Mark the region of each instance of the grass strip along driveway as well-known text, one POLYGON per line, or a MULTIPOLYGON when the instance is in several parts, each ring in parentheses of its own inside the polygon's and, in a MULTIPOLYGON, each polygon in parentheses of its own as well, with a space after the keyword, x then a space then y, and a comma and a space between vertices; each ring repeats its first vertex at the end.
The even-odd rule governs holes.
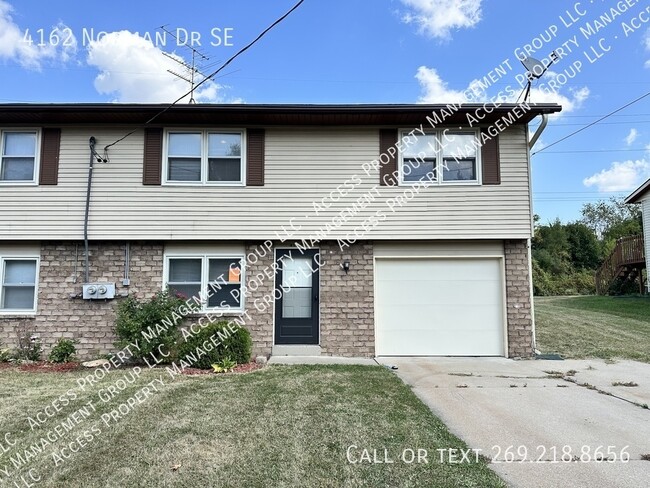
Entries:
POLYGON ((250 374, 217 376, 212 375, 171 377, 162 369, 144 370, 128 383, 129 369, 110 372, 100 383, 79 388, 79 380, 89 372, 51 373, 28 373, 10 369, 0 371, 0 484, 13 486, 10 481, 38 477, 37 487, 162 487, 175 486, 256 487, 279 486, 324 487, 363 486, 492 487, 505 485, 481 458, 449 463, 448 449, 467 449, 466 445, 451 433, 399 379, 384 367, 344 366, 272 366, 250 374), (19 469, 11 462, 50 432, 62 433, 61 425, 73 418, 79 423, 26 461, 19 469), (142 403, 128 402, 149 383, 151 390, 160 376, 163 381, 142 403), (428 463, 417 461, 418 449, 425 449, 428 463), (35 419, 39 411, 39 427, 31 429, 27 417, 35 419), (108 385, 119 385, 122 390, 107 391, 108 385), (77 412, 86 403, 87 418, 77 412), (74 387, 75 397, 65 396, 68 389, 74 387), (441 463, 439 449, 445 449, 445 461, 441 463))
POLYGON ((592 357, 607 359, 621 358, 641 361, 650 363, 650 298, 642 297, 591 297, 540 297, 535 299, 536 336, 538 349, 545 353, 560 353, 563 357, 576 359, 592 357))

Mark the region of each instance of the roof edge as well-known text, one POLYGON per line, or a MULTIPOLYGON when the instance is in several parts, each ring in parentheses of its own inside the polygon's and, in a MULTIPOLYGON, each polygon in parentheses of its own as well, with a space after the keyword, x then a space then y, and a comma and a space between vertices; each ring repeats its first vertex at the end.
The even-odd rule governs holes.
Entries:
POLYGON ((625 198, 624 203, 631 204, 638 203, 641 197, 643 197, 650 189, 650 178, 646 181, 629 195, 625 198))

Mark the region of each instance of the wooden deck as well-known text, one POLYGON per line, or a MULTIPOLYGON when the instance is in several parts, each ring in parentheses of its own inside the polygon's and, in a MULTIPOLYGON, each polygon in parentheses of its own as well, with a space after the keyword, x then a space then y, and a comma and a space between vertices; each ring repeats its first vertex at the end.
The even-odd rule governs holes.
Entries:
POLYGON ((628 279, 634 279, 639 276, 639 284, 640 294, 644 291, 642 280, 642 270, 646 267, 644 240, 642 235, 631 236, 618 239, 615 247, 611 253, 596 272, 595 279, 597 293, 601 295, 607 294, 610 286, 617 278, 628 279))

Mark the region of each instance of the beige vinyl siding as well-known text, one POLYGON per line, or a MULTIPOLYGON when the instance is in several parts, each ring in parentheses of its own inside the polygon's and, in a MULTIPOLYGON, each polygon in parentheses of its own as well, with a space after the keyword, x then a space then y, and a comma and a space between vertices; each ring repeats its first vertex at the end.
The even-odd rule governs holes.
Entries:
MULTIPOLYGON (((267 128, 266 133, 266 182, 264 187, 142 186, 143 133, 141 129, 109 150, 109 164, 95 163, 89 230, 90 239, 223 240, 275 238, 293 217, 300 230, 291 237, 312 238, 351 204, 374 187, 382 194, 342 226, 322 236, 328 238, 352 237, 365 219, 377 212, 387 215, 385 221, 359 237, 367 239, 498 239, 530 237, 531 217, 525 127, 511 128, 500 136, 502 185, 489 186, 437 186, 426 189, 392 213, 386 203, 407 191, 408 187, 380 187, 378 169, 366 175, 361 165, 378 158, 379 136, 377 128, 267 128), (325 212, 315 213, 313 205, 356 174, 363 180, 360 186, 325 212)), ((3 186, 0 190, 0 239, 80 239, 83 235, 83 221, 88 165, 88 138, 96 136, 99 150, 125 133, 129 128, 64 128, 62 132, 58 186, 20 187, 3 186)))
MULTIPOLYGON (((650 271, 650 194, 647 194, 645 198, 641 203, 641 211, 643 215, 643 242, 645 246, 645 251, 646 273, 650 271)), ((650 292, 650 280, 648 280, 648 292, 650 292)))

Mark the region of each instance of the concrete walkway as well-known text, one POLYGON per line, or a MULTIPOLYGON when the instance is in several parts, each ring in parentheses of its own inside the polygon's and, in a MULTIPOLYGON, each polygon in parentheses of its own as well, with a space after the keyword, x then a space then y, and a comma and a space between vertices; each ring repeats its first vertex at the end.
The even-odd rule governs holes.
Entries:
POLYGON ((388 366, 398 366, 396 372, 450 429, 468 444, 493 460, 491 467, 512 486, 525 488, 546 487, 642 487, 650 484, 650 461, 641 460, 642 455, 650 454, 650 411, 635 404, 650 404, 650 365, 629 361, 607 364, 601 360, 567 361, 514 361, 501 358, 379 358, 379 362, 388 366), (616 455, 616 462, 594 461, 596 448, 606 456, 609 445, 611 458, 616 455), (562 462, 563 452, 567 453, 564 459, 583 456, 584 461, 562 462), (636 382, 636 387, 612 386, 617 382, 636 382), (628 453, 629 462, 622 462, 619 457, 628 453), (508 453, 507 463, 505 450, 514 445, 508 453))
POLYGON ((300 365, 300 364, 313 365, 319 364, 328 365, 337 364, 348 365, 359 365, 378 366, 374 359, 368 358, 345 357, 325 356, 271 356, 267 364, 300 365))

